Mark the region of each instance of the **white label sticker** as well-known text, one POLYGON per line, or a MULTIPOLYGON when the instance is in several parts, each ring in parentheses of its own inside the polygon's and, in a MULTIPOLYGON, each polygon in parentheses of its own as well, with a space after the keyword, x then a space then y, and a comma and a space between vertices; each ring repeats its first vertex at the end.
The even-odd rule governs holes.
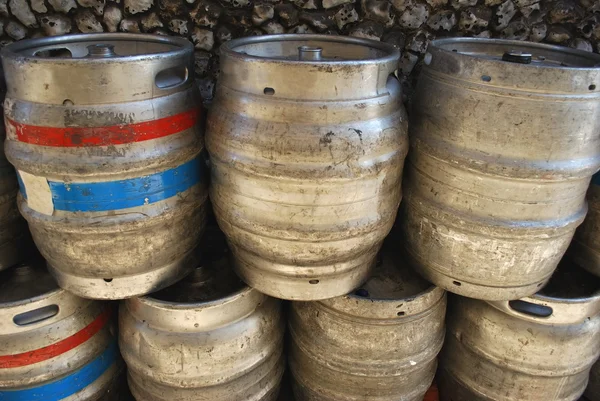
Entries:
POLYGON ((45 177, 39 177, 19 170, 19 175, 24 186, 27 198, 27 205, 32 209, 40 213, 47 215, 53 215, 54 208, 51 191, 48 182, 45 177))

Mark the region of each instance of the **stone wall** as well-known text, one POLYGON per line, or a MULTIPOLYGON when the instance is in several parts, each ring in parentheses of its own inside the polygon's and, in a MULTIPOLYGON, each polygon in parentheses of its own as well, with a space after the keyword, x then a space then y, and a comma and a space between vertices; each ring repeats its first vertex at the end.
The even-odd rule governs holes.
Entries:
POLYGON ((0 39, 0 46, 22 38, 81 32, 144 32, 168 35, 180 35, 189 38, 195 45, 196 72, 203 98, 211 100, 219 70, 216 52, 220 43, 240 36, 287 33, 320 33, 349 35, 386 41, 403 50, 399 70, 403 76, 415 77, 418 63, 431 39, 442 36, 464 36, 495 37, 553 43, 600 52, 600 0, 113 0, 0 0, 0 30, 4 33, 0 39))

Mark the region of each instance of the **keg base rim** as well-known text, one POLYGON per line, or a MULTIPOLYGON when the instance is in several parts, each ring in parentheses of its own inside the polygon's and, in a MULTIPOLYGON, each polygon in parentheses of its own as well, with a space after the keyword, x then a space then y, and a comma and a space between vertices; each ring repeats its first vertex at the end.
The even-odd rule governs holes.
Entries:
POLYGON ((417 272, 437 286, 442 288, 454 294, 480 300, 489 301, 496 301, 515 300, 532 296, 544 286, 549 280, 551 275, 539 281, 533 283, 520 286, 506 287, 488 286, 479 284, 475 284, 462 280, 451 277, 428 268, 421 267, 413 264, 417 272))
POLYGON ((277 276, 272 275, 271 280, 267 280, 263 271, 256 271, 242 260, 235 256, 234 270, 238 276, 251 287, 266 295, 280 299, 295 301, 315 301, 328 299, 346 295, 365 282, 374 266, 374 262, 356 266, 351 272, 346 272, 344 279, 340 282, 340 276, 330 277, 318 277, 314 279, 303 277, 277 276))
POLYGON ((86 277, 78 276, 60 271, 60 270, 48 263, 48 269, 57 282, 60 287, 78 296, 89 299, 104 300, 116 300, 136 297, 148 294, 166 287, 185 277, 194 267, 189 261, 187 255, 179 260, 145 273, 133 276, 114 277, 106 279, 104 278, 86 277))

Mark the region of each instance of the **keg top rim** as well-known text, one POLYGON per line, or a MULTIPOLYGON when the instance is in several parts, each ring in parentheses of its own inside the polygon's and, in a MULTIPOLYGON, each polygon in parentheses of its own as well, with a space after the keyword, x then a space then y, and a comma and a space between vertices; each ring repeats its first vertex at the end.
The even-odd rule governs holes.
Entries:
POLYGON ((200 309, 218 307, 225 304, 229 304, 237 301, 245 297, 250 293, 256 290, 248 286, 246 286, 224 297, 207 301, 199 302, 178 302, 168 301, 156 298, 154 298, 151 294, 135 298, 138 302, 148 307, 163 310, 196 310, 200 309))
POLYGON ((563 303, 577 303, 588 302, 592 300, 596 300, 600 301, 600 278, 587 271, 571 262, 563 261, 556 270, 547 285, 529 298, 550 302, 563 303))
MULTIPOLYGON (((430 49, 441 51, 447 54, 457 54, 461 56, 492 62, 507 63, 503 58, 503 54, 515 52, 521 56, 529 56, 531 62, 515 63, 509 64, 533 68, 556 68, 568 70, 600 70, 600 55, 591 52, 560 46, 525 41, 479 38, 464 37, 462 38, 446 38, 433 40, 430 45, 430 49), (570 65, 563 61, 568 60, 572 62, 578 63, 570 65), (502 50, 491 52, 495 49, 502 50)), ((426 65, 428 56, 426 54, 426 65)))
POLYGON ((323 305, 346 314, 369 319, 382 319, 386 320, 404 318, 420 314, 438 305, 445 300, 445 290, 428 282, 406 265, 403 255, 387 244, 381 252, 381 263, 377 263, 374 272, 368 281, 356 290, 349 294, 334 298, 318 301, 323 305))
POLYGON ((0 53, 3 59, 18 59, 31 60, 37 62, 71 62, 75 63, 139 61, 156 57, 176 57, 193 53, 193 44, 186 39, 178 37, 147 34, 121 33, 96 33, 94 34, 78 34, 30 39, 15 42, 4 47, 0 53), (123 55, 117 54, 112 57, 89 57, 87 47, 96 44, 112 44, 122 42, 137 42, 135 41, 161 45, 171 45, 172 49, 165 51, 123 55), (53 51, 65 50, 72 54, 74 53, 66 47, 76 48, 81 57, 61 56, 49 56, 41 53, 53 51))
POLYGON ((367 281, 361 286, 346 296, 357 300, 361 300, 383 302, 395 302, 403 300, 410 300, 415 299, 434 290, 436 286, 428 282, 407 266, 402 259, 402 256, 394 253, 390 250, 384 250, 380 252, 374 271, 367 281))
POLYGON ((275 63, 289 64, 312 65, 316 64, 323 65, 352 65, 375 64, 397 63, 400 57, 400 52, 392 45, 387 43, 367 39, 342 36, 311 34, 283 34, 279 35, 270 35, 247 37, 230 40, 221 45, 220 52, 223 55, 244 61, 266 62, 275 63), (238 49, 248 46, 255 45, 281 43, 284 42, 299 42, 297 47, 290 47, 290 50, 298 52, 300 47, 306 47, 306 50, 313 50, 314 46, 314 42, 325 42, 341 46, 348 45, 361 46, 382 53, 375 57, 369 57, 361 59, 337 59, 328 57, 327 49, 323 49, 323 59, 307 59, 301 60, 297 59, 262 56, 250 54, 241 51, 238 49))
POLYGON ((58 285, 46 268, 43 266, 43 262, 31 261, 11 268, 0 273, 0 308, 8 308, 37 301, 51 297, 56 294, 64 291, 58 285))
POLYGON ((581 321, 600 314, 600 278, 594 276, 588 272, 563 259, 547 286, 534 295, 511 301, 486 301, 492 306, 504 312, 524 319, 538 322, 544 324, 568 324, 581 321))

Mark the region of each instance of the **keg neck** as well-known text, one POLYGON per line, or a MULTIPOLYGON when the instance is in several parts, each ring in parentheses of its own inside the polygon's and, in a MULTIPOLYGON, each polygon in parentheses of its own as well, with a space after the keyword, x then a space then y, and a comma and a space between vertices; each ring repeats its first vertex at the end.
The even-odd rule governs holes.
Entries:
POLYGON ((7 97, 17 100, 52 105, 81 106, 141 101, 166 96, 193 86, 193 44, 182 38, 112 33, 39 38, 17 42, 5 47, 1 51, 7 85, 7 97))
POLYGON ((397 68, 400 54, 393 46, 383 43, 354 38, 319 35, 272 35, 263 37, 242 38, 227 42, 221 48, 221 74, 218 84, 233 90, 257 96, 265 96, 275 99, 290 99, 300 101, 345 100, 368 99, 386 95, 388 91, 387 84, 388 78, 397 68))
POLYGON ((600 95, 600 55, 580 50, 544 44, 496 39, 464 38, 438 39, 432 42, 425 57, 424 73, 438 76, 446 80, 468 81, 477 86, 501 89, 508 91, 521 91, 537 93, 600 95))

